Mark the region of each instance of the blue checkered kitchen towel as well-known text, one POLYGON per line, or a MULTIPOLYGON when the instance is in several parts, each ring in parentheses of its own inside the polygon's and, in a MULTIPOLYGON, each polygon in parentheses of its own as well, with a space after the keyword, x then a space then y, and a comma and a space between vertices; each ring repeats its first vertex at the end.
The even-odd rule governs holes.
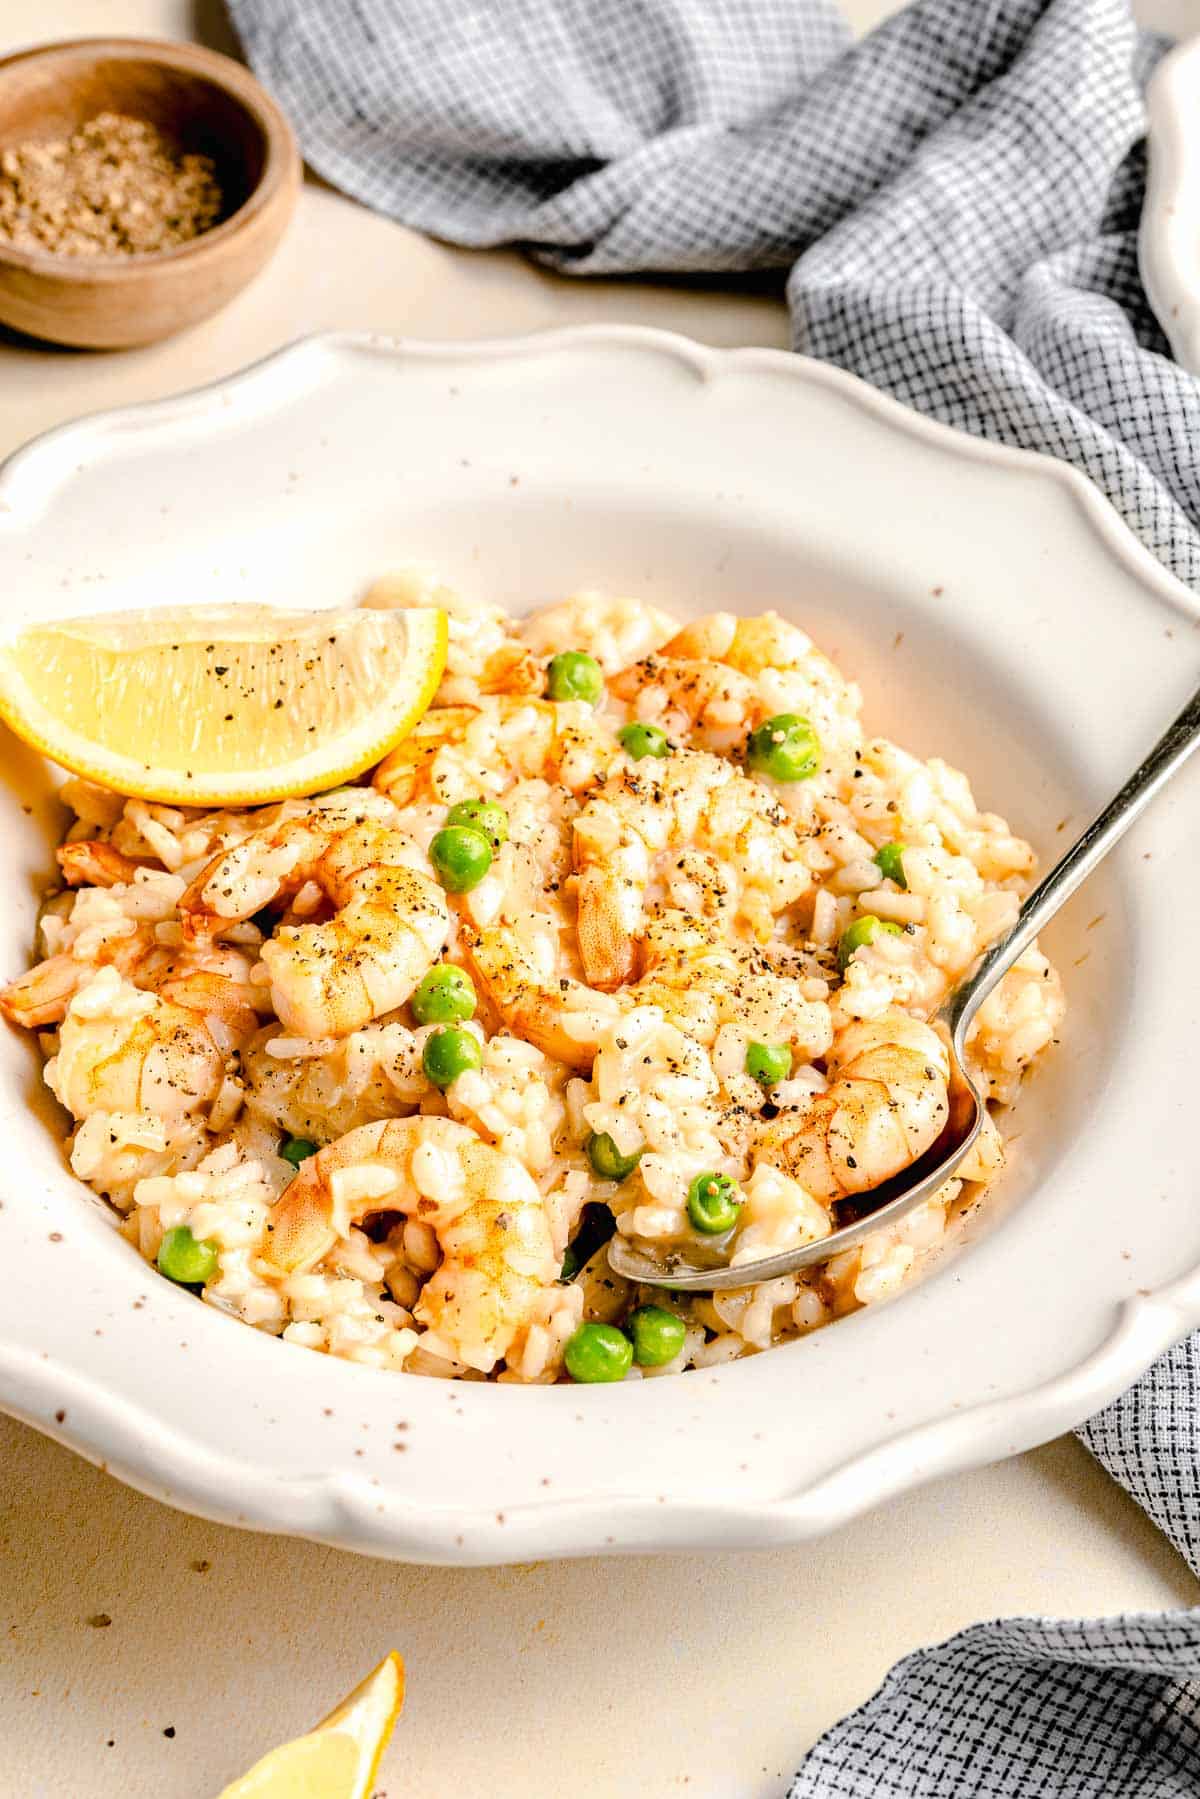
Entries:
MULTIPOLYGON (((796 347, 847 368, 920 410, 977 434, 1067 458, 1093 478, 1159 559, 1200 588, 1200 383, 1173 365, 1137 279, 1136 234, 1144 177, 1142 84, 1160 46, 1137 35, 1123 0, 920 0, 854 47, 833 0, 228 0, 251 63, 292 113, 311 166, 350 194, 405 223, 470 246, 516 242, 563 272, 786 270, 796 347)), ((982 1624, 902 1662, 863 1709, 834 1728, 805 1758, 790 1799, 1176 1799, 1200 1794, 1200 1611, 1084 1622, 1020 1619, 982 1624)), ((1127 1395, 1085 1428, 1083 1438, 1200 1571, 1200 1337, 1169 1354, 1127 1395)))

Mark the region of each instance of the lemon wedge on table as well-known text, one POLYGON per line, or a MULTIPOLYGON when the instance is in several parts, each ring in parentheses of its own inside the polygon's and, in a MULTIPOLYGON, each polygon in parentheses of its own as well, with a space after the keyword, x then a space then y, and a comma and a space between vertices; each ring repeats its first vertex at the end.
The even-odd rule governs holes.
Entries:
POLYGON ((253 803, 319 791, 350 778, 377 761, 415 725, 432 700, 445 665, 447 618, 437 609, 312 611, 224 605, 109 614, 32 626, 0 645, 0 716, 22 738, 65 768, 124 794, 173 803, 209 806, 253 803))
POLYGON ((219 1799, 369 1799, 376 1772, 402 1705, 404 1694, 404 1672, 402 1658, 394 1651, 328 1717, 311 1732, 272 1751, 220 1794, 219 1799))

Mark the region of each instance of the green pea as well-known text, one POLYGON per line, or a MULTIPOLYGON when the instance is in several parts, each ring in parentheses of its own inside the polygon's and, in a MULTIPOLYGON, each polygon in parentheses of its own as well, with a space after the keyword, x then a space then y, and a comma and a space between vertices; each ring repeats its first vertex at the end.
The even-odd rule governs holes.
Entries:
POLYGON ((714 1235, 724 1233, 736 1223, 741 1203, 734 1180, 722 1173, 708 1172, 696 1176, 690 1184, 687 1199, 688 1214, 694 1228, 703 1234, 714 1235))
POLYGON ((167 1278, 181 1285, 202 1286, 211 1281, 218 1271, 218 1245, 211 1239, 197 1241, 188 1225, 182 1225, 168 1230, 163 1237, 157 1254, 157 1267, 167 1278))
POLYGON ((448 1025, 434 1032, 426 1039, 423 1051, 422 1063, 425 1074, 433 1084, 442 1089, 448 1088, 462 1073, 480 1068, 482 1064, 482 1053, 478 1039, 470 1032, 455 1025, 448 1025))
POLYGON ((595 658, 585 652, 569 650, 558 653, 550 660, 547 672, 547 696, 555 702, 579 700, 595 706, 605 692, 603 672, 595 658))
POLYGON ((491 845, 482 831, 467 826, 455 825, 440 830, 433 838, 429 850, 430 859, 445 889, 452 893, 466 892, 477 886, 487 874, 493 858, 491 845))
POLYGON ((792 782, 811 777, 817 772, 820 760, 820 745, 818 737, 809 720, 799 715, 784 713, 770 718, 751 732, 747 742, 746 761, 749 768, 782 782, 792 782))
POLYGON ((633 1346, 628 1337, 615 1326, 585 1321, 567 1342, 564 1354, 566 1367, 573 1380, 586 1384, 605 1383, 623 1380, 630 1368, 633 1358, 633 1346))
POLYGON ((638 761, 646 757, 661 759, 670 756, 670 745, 665 732, 658 726, 636 722, 632 722, 621 727, 616 735, 622 746, 633 760, 638 761))
POLYGON ((633 1357, 639 1366, 656 1367, 663 1366, 676 1358, 684 1343, 687 1328, 682 1319, 664 1308, 652 1305, 644 1305, 634 1310, 628 1320, 633 1346, 633 1357))
POLYGON ((610 1133, 592 1133, 586 1141, 585 1149, 594 1172, 603 1180, 622 1181, 636 1168, 644 1151, 639 1149, 630 1155, 622 1154, 610 1133))
POLYGON ((496 802, 480 798, 473 798, 456 803, 447 812, 446 823, 449 827, 463 826, 471 828, 483 834, 488 840, 493 851, 498 850, 508 838, 508 817, 504 808, 496 802))
POLYGON ((318 1145, 310 1140, 294 1137, 288 1137, 283 1142, 279 1151, 280 1157, 298 1168, 303 1161, 318 1153, 318 1145))
POLYGON ((745 1056, 745 1072, 765 1087, 773 1086, 787 1079, 791 1073, 793 1062, 792 1049, 787 1045, 770 1045, 752 1041, 747 1046, 745 1056))
POLYGON ((908 889, 903 864, 903 853, 906 846, 902 842, 893 841, 883 845, 876 853, 873 859, 884 879, 890 879, 903 889, 908 889))
POLYGON ((476 994, 471 980, 463 970, 451 964, 442 964, 428 970, 409 1000, 417 1024, 449 1024, 470 1019, 476 1011, 476 994))
POLYGON ((859 948, 873 943, 881 931, 897 935, 902 934, 902 927, 891 921, 882 921, 874 914, 866 914, 856 920, 843 932, 838 944, 837 957, 839 968, 844 972, 859 948))

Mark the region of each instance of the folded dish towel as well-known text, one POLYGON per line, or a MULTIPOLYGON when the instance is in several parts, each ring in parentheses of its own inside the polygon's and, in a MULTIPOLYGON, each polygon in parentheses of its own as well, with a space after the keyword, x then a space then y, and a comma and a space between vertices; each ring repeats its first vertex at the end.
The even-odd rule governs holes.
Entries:
MULTIPOLYGON (((1144 180, 1142 83, 1160 47, 1137 34, 1123 0, 921 0, 853 47, 833 0, 365 0, 228 0, 252 64, 293 115, 310 165, 347 192, 401 221, 465 245, 516 243, 568 273, 786 269, 796 348, 846 367, 918 409, 977 434, 1069 459, 1093 478, 1157 557, 1200 588, 1200 383, 1173 364, 1137 279, 1136 234, 1144 180)), ((1023 1619, 981 1625, 899 1664, 875 1698, 816 1745, 796 1777, 791 1799, 1118 1799, 1170 1799, 1196 1793, 1200 1757, 1200 1612, 1073 1623, 1023 1619)), ((1200 1337, 1178 1348, 1081 1434, 1200 1572, 1200 1337)))

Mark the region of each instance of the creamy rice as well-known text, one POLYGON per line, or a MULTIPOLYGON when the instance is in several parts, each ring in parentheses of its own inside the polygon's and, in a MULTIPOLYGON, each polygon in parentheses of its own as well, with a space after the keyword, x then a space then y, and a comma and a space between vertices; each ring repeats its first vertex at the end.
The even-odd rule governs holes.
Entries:
POLYGON ((629 1368, 627 1378, 656 1377, 757 1352, 895 1293, 939 1246, 956 1205, 978 1194, 1004 1163, 999 1116, 1057 1034, 1064 1008, 1059 978, 1037 947, 1028 950, 980 1010, 971 1048, 996 1112, 959 1176, 905 1220, 817 1268, 755 1285, 754 1261, 835 1229, 846 1180, 863 1187, 888 1134, 943 1117, 925 1091, 880 1090, 877 1066, 921 1067, 937 1101, 946 1079, 921 1023, 1014 917, 1035 865, 1030 847, 976 804, 964 775, 862 731, 859 692, 797 629, 770 615, 739 627, 723 615, 688 628, 637 600, 582 593, 520 620, 414 574, 380 581, 367 598, 373 606, 443 605, 451 617, 449 665, 433 711, 365 783, 316 800, 214 814, 120 798, 75 779, 66 784, 77 887, 50 895, 41 917, 40 966, 3 996, 7 1014, 42 1031, 47 1082, 73 1119, 68 1152, 73 1171, 114 1205, 128 1240, 150 1261, 181 1227, 207 1252, 202 1301, 284 1341, 374 1366, 430 1375, 544 1383, 564 1378, 564 1352, 583 1322, 622 1325, 647 1301, 680 1319, 672 1359, 629 1368), (395 876, 437 889, 430 849, 454 803, 481 797, 504 807, 508 835, 477 885, 430 906, 443 943, 413 975, 443 960, 471 975, 479 1007, 461 1023, 470 1064, 446 1083, 429 1078, 429 1040, 443 1028, 402 1003, 316 1036, 277 1015, 281 960, 335 913, 327 872, 291 879, 294 836, 376 832, 395 876), (737 1219, 720 1244, 748 1284, 693 1299, 630 1288, 606 1268, 605 1233, 688 1254, 704 1240, 688 1192, 714 1174, 731 1182, 737 1219), (524 1248, 504 1248, 495 1293, 476 1255, 453 1246, 467 1216, 461 1145, 486 1144, 526 1210, 524 1248), (750 730, 782 715, 806 721, 818 744, 813 771, 788 780, 746 758, 750 730), (281 1197, 319 1176, 329 1198, 330 1238, 293 1267, 282 1252, 281 1197), (230 851, 258 885, 198 940, 193 896, 230 851), (563 650, 593 656, 605 680, 598 701, 546 699, 549 660, 563 650), (350 1151, 383 1120, 411 1120, 405 1166, 350 1151), (632 756, 616 733, 633 722, 665 732, 667 755, 632 756), (620 1180, 597 1171, 596 1138, 636 1165, 620 1180), (749 1068, 759 1045, 783 1055, 786 1071, 765 1082, 749 1068), (476 1307, 501 1306, 502 1324, 464 1325, 467 1288, 476 1307), (305 1146, 345 1145, 352 1148, 293 1165, 305 1146))

